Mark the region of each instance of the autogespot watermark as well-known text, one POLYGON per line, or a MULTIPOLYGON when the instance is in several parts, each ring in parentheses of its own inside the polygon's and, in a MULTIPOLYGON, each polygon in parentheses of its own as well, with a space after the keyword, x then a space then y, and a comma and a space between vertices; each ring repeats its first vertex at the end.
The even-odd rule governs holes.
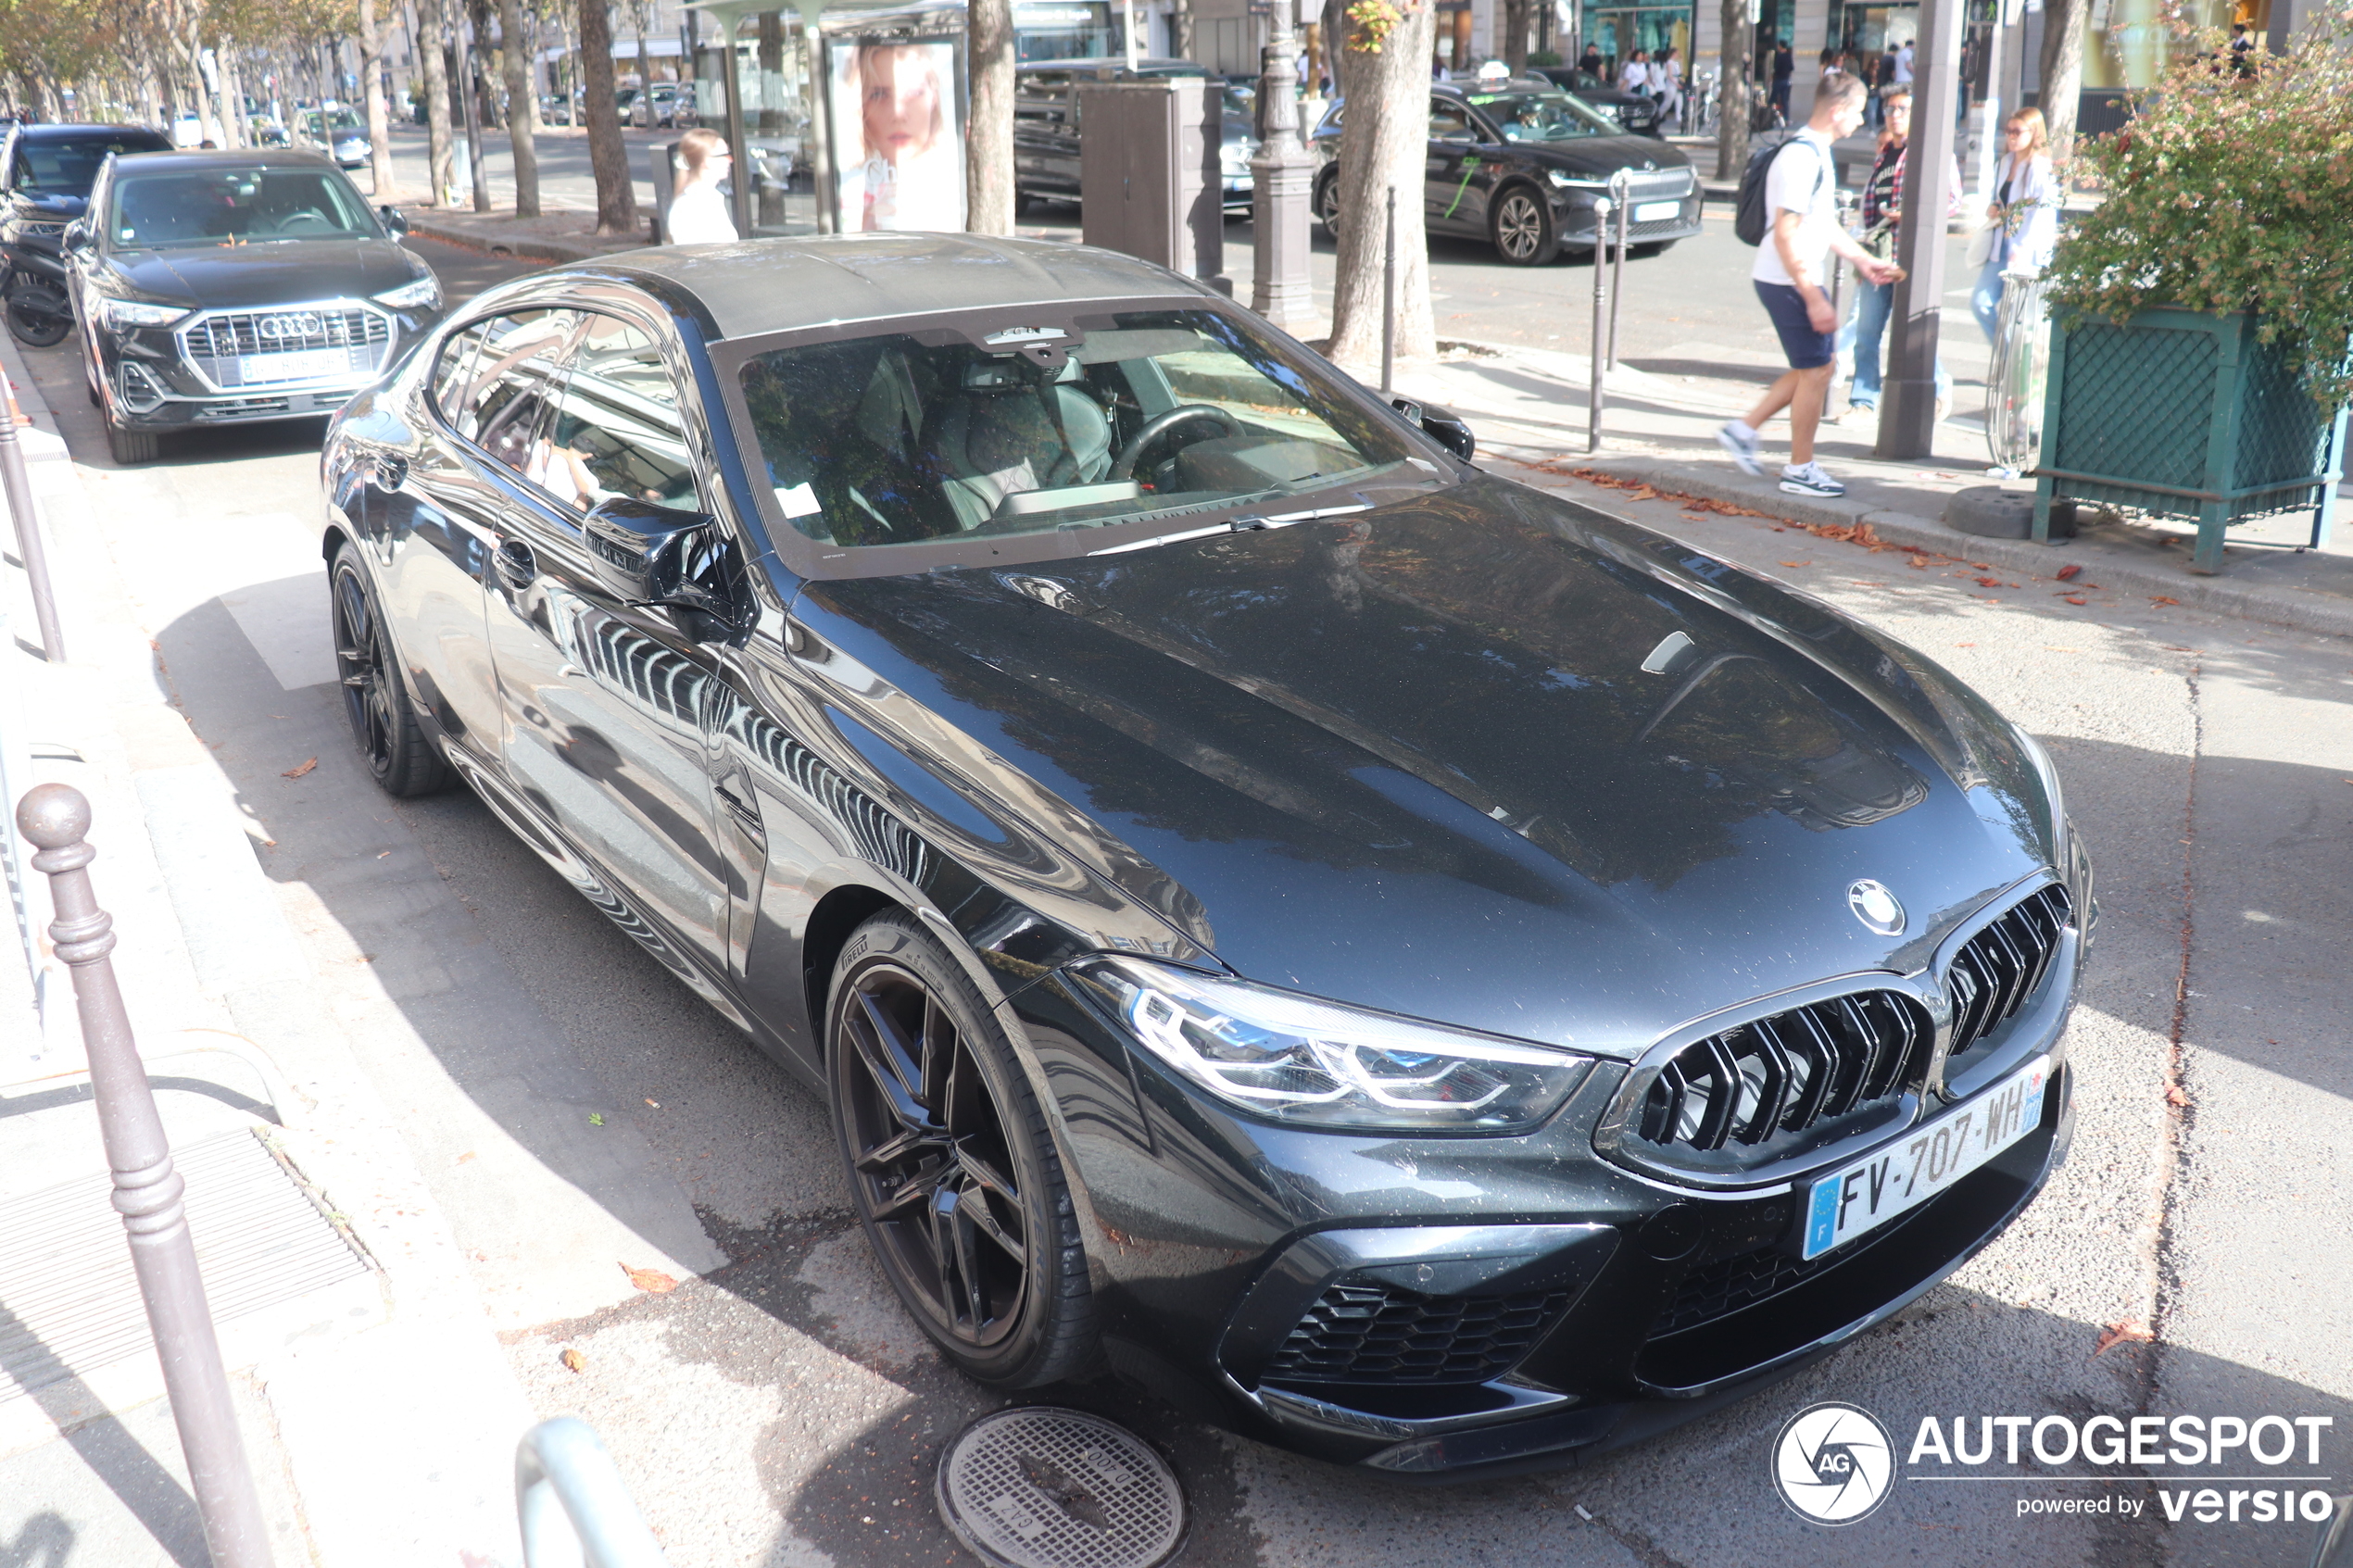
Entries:
POLYGON ((1806 1407, 1785 1422, 1771 1451, 1772 1478, 1784 1502, 1803 1518, 1826 1526, 1854 1524, 1874 1512, 1900 1485, 1970 1482, 2016 1486, 2015 1516, 2105 1514, 2140 1518, 2155 1500, 2160 1517, 2171 1524, 2287 1524, 2304 1528, 2332 1516, 2335 1476, 2323 1472, 2323 1435, 2333 1433, 2335 1417, 2323 1415, 2029 1415, 1921 1416, 1900 1466, 1885 1424, 1858 1406, 1829 1401, 1806 1407), (2071 1495, 2062 1489, 2069 1484, 2106 1484, 2092 1495, 2071 1495))

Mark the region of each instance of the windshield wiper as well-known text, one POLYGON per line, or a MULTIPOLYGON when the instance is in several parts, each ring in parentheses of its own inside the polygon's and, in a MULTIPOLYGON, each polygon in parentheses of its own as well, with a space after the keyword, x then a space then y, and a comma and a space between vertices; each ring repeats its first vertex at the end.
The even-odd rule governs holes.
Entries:
POLYGON ((1170 533, 1087 552, 1089 558, 1138 551, 1162 546, 1220 534, 1267 530, 1315 520, 1373 510, 1372 502, 1359 501, 1352 504, 1289 513, 1265 515, 1250 514, 1211 526, 1170 533))

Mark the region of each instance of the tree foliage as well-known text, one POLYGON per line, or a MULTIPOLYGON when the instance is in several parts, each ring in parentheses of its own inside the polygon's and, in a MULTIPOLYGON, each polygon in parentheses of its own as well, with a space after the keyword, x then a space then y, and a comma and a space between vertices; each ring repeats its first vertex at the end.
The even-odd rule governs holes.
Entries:
POLYGON ((2061 240, 2050 272, 2053 297, 2101 317, 2120 320, 2146 307, 2168 305, 2203 312, 2255 311, 2263 341, 2284 341, 2318 399, 2332 408, 2353 399, 2353 12, 2346 19, 2313 30, 2285 56, 2255 53, 2236 68, 2221 31, 2181 31, 2185 45, 2155 89, 2135 98, 2133 117, 2121 131, 2083 143, 2078 156, 2107 187, 2107 200, 2061 240))

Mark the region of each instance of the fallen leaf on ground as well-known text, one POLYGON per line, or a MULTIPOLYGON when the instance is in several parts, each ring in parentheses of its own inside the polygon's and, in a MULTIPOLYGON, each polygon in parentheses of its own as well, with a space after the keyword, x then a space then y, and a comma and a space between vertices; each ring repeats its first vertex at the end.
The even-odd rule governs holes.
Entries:
POLYGON ((665 1294, 676 1289, 678 1281, 666 1273, 648 1269, 634 1269, 623 1263, 620 1265, 634 1286, 642 1291, 653 1294, 665 1294))
POLYGON ((1981 576, 1974 579, 1981 587, 1998 587, 2002 585, 1998 579, 1986 576, 1981 576))
POLYGON ((453 1163, 461 1164, 478 1158, 476 1151, 469 1150, 459 1155, 453 1163))
POLYGON ((560 1359, 562 1364, 570 1371, 575 1374, 584 1373, 586 1362, 585 1355, 575 1348, 567 1347, 561 1351, 560 1359))
POLYGON ((2066 596, 2064 602, 2077 606, 2084 606, 2088 601, 2081 596, 2066 596))
POLYGON ((2095 1357, 2104 1353, 2117 1344, 2129 1342, 2145 1343, 2153 1341, 2153 1335, 2147 1327, 2136 1322, 2108 1324, 2099 1338, 2093 1353, 2095 1357))
POLYGON ((313 771, 318 763, 318 758, 313 756, 295 768, 283 772, 282 776, 289 779, 299 778, 313 771))
POLYGON ((2168 1104, 2182 1109, 2192 1108, 2193 1102, 2190 1098, 2179 1085, 2168 1085, 2165 1096, 2168 1104))
POLYGON ((588 1116, 588 1121, 591 1125, 603 1126, 606 1121, 600 1112, 591 1112, 588 1116))
POLYGON ((2062 582, 2070 581, 2081 574, 2082 569, 2080 564, 2070 564, 2059 570, 2056 575, 2056 579, 2062 582))
POLYGON ((1798 569, 1809 563, 1791 560, 1783 560, 1779 563, 1784 568, 1798 569))
POLYGON ((2173 597, 2163 596, 2151 596, 2149 601, 2156 605, 2173 606, 2179 605, 2180 601, 2173 597))

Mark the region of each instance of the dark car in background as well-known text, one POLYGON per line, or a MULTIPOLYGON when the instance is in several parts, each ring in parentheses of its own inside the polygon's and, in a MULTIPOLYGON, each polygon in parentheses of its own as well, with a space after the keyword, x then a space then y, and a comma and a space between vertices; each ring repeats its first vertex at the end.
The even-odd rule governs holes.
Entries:
POLYGON ((1658 101, 1647 95, 1627 92, 1590 72, 1572 66, 1544 67, 1527 67, 1529 77, 1543 80, 1566 91, 1611 119, 1626 132, 1654 137, 1663 136, 1658 101))
POLYGON ((49 346, 64 339, 73 325, 61 242, 67 226, 83 214, 91 189, 107 158, 118 154, 170 150, 171 144, 166 133, 150 128, 90 124, 24 125, 0 120, 0 296, 5 296, 8 331, 31 346, 49 346))
MULTIPOLYGON (((1430 233, 1485 238, 1506 263, 1528 266, 1550 264, 1563 249, 1592 249, 1594 201, 1610 194, 1614 176, 1632 206, 1629 243, 1641 254, 1655 254, 1701 231, 1702 187, 1687 156, 1669 144, 1624 133, 1615 123, 1548 83, 1522 80, 1486 88, 1435 87, 1431 92, 1428 155, 1423 196, 1425 226, 1430 233)), ((1314 187, 1315 211, 1336 239, 1340 209, 1340 156, 1345 103, 1334 101, 1309 137, 1324 165, 1314 187)))
POLYGON ((884 233, 632 252, 511 281, 477 296, 332 427, 321 464, 338 688, 364 765, 395 796, 465 783, 561 876, 829 1106, 848 1190, 885 1276, 913 1320, 971 1377, 1013 1391, 1110 1368, 1236 1430, 1386 1475, 1432 1479, 1566 1463, 1721 1408, 1882 1323, 2001 1233, 2063 1158, 2074 1122, 2065 1033, 2093 908, 2092 872, 2042 748, 1933 662, 1819 601, 1575 501, 1481 472, 1459 422, 1391 405, 1205 285, 1101 249, 976 235, 884 233))
MULTIPOLYGON (((1202 65, 1180 59, 1144 58, 1131 76, 1123 61, 1089 58, 1025 62, 1017 70, 1014 131, 1016 201, 1023 206, 1040 200, 1076 203, 1079 199, 1081 169, 1079 86, 1089 82, 1175 78, 1214 79, 1202 65)), ((1228 213, 1248 213, 1255 182, 1249 162, 1257 151, 1254 83, 1221 80, 1221 132, 1219 157, 1223 207, 1228 213)))
POLYGON ((396 208, 372 209, 342 171, 315 153, 244 151, 163 152, 120 157, 106 166, 85 213, 65 234, 73 310, 82 336, 90 396, 106 413, 111 452, 121 464, 152 458, 161 433, 204 426, 329 415, 384 370, 442 316, 443 293, 429 265, 396 243, 407 225, 396 208))

